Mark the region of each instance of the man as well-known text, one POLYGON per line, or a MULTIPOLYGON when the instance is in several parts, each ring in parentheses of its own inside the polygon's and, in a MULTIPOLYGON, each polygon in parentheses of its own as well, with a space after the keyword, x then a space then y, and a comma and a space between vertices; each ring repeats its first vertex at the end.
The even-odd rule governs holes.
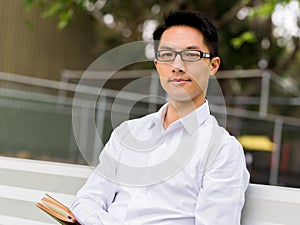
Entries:
POLYGON ((241 211, 244 203, 244 194, 249 181, 249 174, 246 168, 243 151, 237 140, 231 136, 222 128, 218 126, 214 117, 210 115, 208 103, 205 98, 209 77, 217 72, 221 61, 218 55, 218 38, 216 29, 208 17, 199 12, 189 11, 179 11, 170 13, 165 19, 165 23, 157 28, 153 33, 155 52, 155 58, 154 63, 160 77, 161 85, 168 95, 168 103, 157 112, 141 118, 124 122, 113 132, 110 139, 100 155, 100 163, 78 194, 72 206, 72 210, 79 221, 84 225, 112 225, 116 224, 131 225, 235 225, 240 224, 241 211))

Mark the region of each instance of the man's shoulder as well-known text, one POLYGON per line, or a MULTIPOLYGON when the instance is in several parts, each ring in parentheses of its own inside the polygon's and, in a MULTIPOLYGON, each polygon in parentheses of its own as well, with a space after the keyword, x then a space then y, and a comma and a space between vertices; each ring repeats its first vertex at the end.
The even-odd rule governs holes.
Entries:
POLYGON ((211 136, 212 135, 215 137, 212 139, 219 139, 222 143, 223 144, 227 144, 232 142, 237 144, 238 145, 240 144, 235 136, 228 131, 224 126, 220 124, 216 118, 214 116, 210 115, 208 120, 207 121, 212 130, 211 136), (216 133, 217 135, 219 137, 216 137, 216 133))
POLYGON ((210 134, 207 148, 203 157, 202 162, 201 168, 204 169, 208 168, 212 164, 217 162, 216 159, 223 161, 230 161, 233 159, 242 160, 243 156, 243 149, 241 145, 235 136, 231 134, 222 126, 221 127, 215 117, 210 116, 208 120, 206 121, 208 125, 210 130, 208 131, 210 134))

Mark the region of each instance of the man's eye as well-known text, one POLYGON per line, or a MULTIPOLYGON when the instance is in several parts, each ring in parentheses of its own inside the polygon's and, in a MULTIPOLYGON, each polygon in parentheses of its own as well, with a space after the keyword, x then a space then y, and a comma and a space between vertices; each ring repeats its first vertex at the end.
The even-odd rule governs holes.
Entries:
POLYGON ((171 57, 173 54, 170 52, 161 52, 160 55, 160 57, 171 57))
POLYGON ((186 55, 186 56, 191 57, 199 57, 200 54, 197 52, 188 52, 186 55))

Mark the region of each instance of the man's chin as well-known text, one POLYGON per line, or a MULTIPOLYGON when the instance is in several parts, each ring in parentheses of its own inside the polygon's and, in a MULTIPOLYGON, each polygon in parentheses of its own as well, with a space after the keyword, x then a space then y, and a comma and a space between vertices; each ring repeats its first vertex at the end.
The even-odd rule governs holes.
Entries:
POLYGON ((202 104, 205 100, 205 96, 203 95, 192 96, 184 94, 172 94, 174 95, 169 95, 169 102, 172 103, 190 104, 194 104, 199 105, 196 103, 202 102, 202 104))
POLYGON ((187 96, 175 95, 177 96, 172 95, 174 96, 169 96, 170 101, 171 103, 174 102, 180 103, 184 103, 188 104, 189 103, 193 103, 193 99, 191 96, 187 96))

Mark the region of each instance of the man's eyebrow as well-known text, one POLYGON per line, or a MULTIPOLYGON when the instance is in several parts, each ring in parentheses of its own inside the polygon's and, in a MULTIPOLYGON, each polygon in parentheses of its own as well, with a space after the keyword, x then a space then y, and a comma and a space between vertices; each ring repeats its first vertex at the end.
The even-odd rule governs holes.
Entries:
POLYGON ((185 49, 192 50, 199 50, 200 49, 199 46, 195 45, 193 45, 188 47, 185 49))
POLYGON ((172 48, 168 46, 164 45, 162 45, 158 48, 163 49, 173 50, 172 49, 172 48))
MULTIPOLYGON (((191 50, 199 50, 200 49, 199 46, 195 45, 190 45, 192 46, 188 46, 188 47, 184 49, 191 50)), ((173 50, 173 48, 169 46, 165 45, 162 45, 158 48, 160 49, 164 49, 173 50)))

